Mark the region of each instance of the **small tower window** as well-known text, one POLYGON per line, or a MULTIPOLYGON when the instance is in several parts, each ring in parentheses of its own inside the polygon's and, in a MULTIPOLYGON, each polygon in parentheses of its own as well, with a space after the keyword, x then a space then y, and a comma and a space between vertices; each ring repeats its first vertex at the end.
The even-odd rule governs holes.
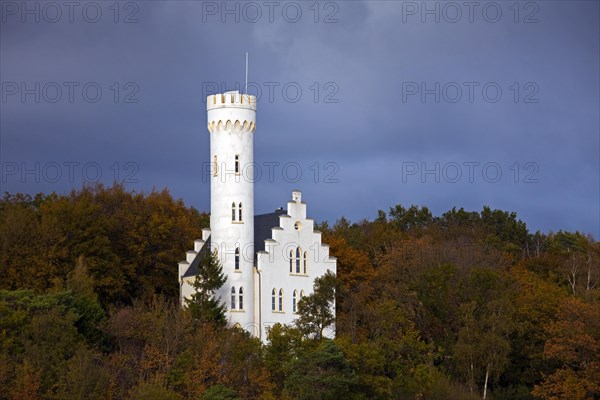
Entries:
POLYGON ((276 309, 276 288, 272 289, 272 311, 275 311, 276 309))
POLYGON ((236 207, 235 203, 232 203, 232 222, 235 222, 236 221, 235 217, 236 219, 236 207))
POLYGON ((300 274, 301 256, 301 250, 299 246, 296 250, 296 273, 299 274, 300 274))
POLYGON ((236 291, 235 287, 232 287, 231 290, 231 309, 233 310, 235 309, 236 299, 236 291))
POLYGON ((235 172, 238 176, 240 173, 240 157, 239 155, 235 155, 235 172))
POLYGON ((213 158, 213 176, 216 177, 218 173, 218 168, 217 155, 214 155, 213 158))
POLYGON ((302 223, 300 221, 296 221, 294 225, 294 229, 298 231, 300 231, 302 228, 302 223))
POLYGON ((238 246, 235 251, 235 270, 238 271, 239 271, 240 267, 240 250, 238 246))
POLYGON ((297 290, 294 290, 293 295, 293 313, 296 313, 297 307, 297 290))
POLYGON ((307 252, 304 252, 303 261, 303 273, 306 274, 307 274, 307 261, 308 255, 307 257, 307 252))
POLYGON ((238 221, 241 222, 243 221, 242 214, 242 204, 240 201, 239 206, 239 216, 238 221))
POLYGON ((294 264, 293 250, 290 250, 290 252, 289 257, 290 255, 289 264, 289 272, 292 273, 293 271, 293 262, 294 264))
POLYGON ((239 309, 242 310, 244 309, 243 292, 243 287, 240 287, 239 290, 239 309))
POLYGON ((283 289, 280 289, 279 292, 279 296, 278 309, 279 311, 283 311, 283 289))

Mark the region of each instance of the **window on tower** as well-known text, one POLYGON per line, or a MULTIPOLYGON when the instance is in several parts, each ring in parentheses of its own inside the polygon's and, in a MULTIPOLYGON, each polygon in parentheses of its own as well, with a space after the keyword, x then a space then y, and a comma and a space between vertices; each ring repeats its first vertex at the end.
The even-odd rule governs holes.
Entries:
POLYGON ((239 155, 235 155, 235 172, 238 176, 240 173, 240 157, 239 155))
POLYGON ((290 255, 289 253, 290 258, 289 263, 289 272, 292 273, 293 271, 293 262, 294 264, 293 257, 293 250, 290 250, 290 255))
POLYGON ((239 290, 239 309, 242 310, 244 309, 243 302, 243 287, 240 287, 239 290))
POLYGON ((213 176, 216 177, 218 173, 218 168, 217 155, 214 155, 213 158, 213 176))
POLYGON ((276 288, 272 289, 272 311, 275 311, 276 309, 276 288))
POLYGON ((240 251, 239 247, 236 247, 235 254, 235 270, 238 271, 239 271, 240 267, 240 251))
POLYGON ((232 203, 232 222, 235 222, 236 220, 236 207, 235 203, 236 202, 232 203))
POLYGON ((242 214, 242 204, 240 201, 239 206, 239 216, 238 221, 241 222, 243 221, 242 214))
POLYGON ((233 310, 235 309, 236 299, 236 291, 235 287, 232 287, 231 290, 231 309, 233 310))

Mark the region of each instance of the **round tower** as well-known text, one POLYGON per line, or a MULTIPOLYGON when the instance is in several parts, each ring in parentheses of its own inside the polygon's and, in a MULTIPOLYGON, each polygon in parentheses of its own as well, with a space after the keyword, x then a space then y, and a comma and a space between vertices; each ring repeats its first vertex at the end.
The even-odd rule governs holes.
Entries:
POLYGON ((216 250, 228 280, 221 289, 219 295, 227 307, 229 320, 232 325, 238 324, 252 333, 257 329, 254 325, 254 289, 253 285, 254 243, 253 136, 256 126, 256 97, 234 91, 207 96, 208 128, 210 135, 211 185, 211 214, 210 218, 211 236, 211 249, 216 250))

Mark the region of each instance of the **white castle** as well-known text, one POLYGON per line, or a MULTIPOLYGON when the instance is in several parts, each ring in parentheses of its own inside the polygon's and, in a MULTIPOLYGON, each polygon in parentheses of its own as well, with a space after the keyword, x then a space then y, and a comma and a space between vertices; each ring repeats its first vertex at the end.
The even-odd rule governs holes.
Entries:
MULTIPOLYGON (((291 201, 287 203, 287 211, 280 208, 271 214, 254 215, 253 136, 256 129, 256 97, 234 91, 207 97, 208 127, 210 134, 211 178, 211 202, 210 229, 203 229, 202 238, 195 241, 193 250, 187 252, 185 261, 178 262, 181 303, 194 292, 192 285, 201 265, 202 256, 208 251, 217 253, 227 280, 218 293, 221 300, 227 307, 226 315, 230 325, 241 327, 266 342, 266 328, 276 323, 289 324, 295 320, 299 300, 304 296, 312 293, 314 279, 329 271, 336 273, 336 258, 329 255, 329 247, 321 242, 321 232, 314 230, 314 220, 307 218, 306 205, 302 200, 300 191, 293 191, 291 201)), ((335 333, 335 327, 324 333, 331 338, 335 333)))

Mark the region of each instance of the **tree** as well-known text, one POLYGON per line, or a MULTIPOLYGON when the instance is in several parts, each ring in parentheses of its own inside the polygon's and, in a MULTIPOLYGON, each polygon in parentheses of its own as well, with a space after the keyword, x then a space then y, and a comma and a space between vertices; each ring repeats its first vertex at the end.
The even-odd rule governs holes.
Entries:
POLYGON ((545 400, 586 400, 600 398, 600 308, 597 304, 589 304, 575 298, 568 297, 563 299, 559 307, 558 319, 548 324, 546 331, 548 337, 544 349, 544 356, 554 367, 554 372, 545 375, 541 383, 534 387, 533 394, 545 400))
POLYGON ((199 272, 194 281, 193 286, 195 291, 190 297, 185 300, 187 305, 191 312, 194 319, 201 323, 215 323, 219 326, 225 326, 226 322, 225 314, 226 306, 215 295, 216 291, 221 288, 226 281, 226 277, 222 270, 222 266, 215 252, 206 256, 201 260, 200 265, 199 272))
POLYGON ((290 365, 290 373, 285 382, 285 391, 291 398, 299 400, 326 400, 349 399, 353 398, 353 388, 357 382, 357 376, 339 347, 331 340, 323 340, 315 350, 302 352, 290 365))
POLYGON ((201 395, 200 400, 238 400, 239 398, 236 391, 234 389, 221 385, 214 385, 209 388, 201 395))
POLYGON ((142 382, 137 386, 133 389, 130 398, 133 400, 155 400, 159 399, 164 400, 179 400, 180 398, 176 393, 158 384, 152 383, 148 383, 142 382))
POLYGON ((324 275, 315 279, 313 289, 313 293, 302 298, 298 304, 298 318, 296 322, 297 327, 307 336, 317 339, 322 339, 324 330, 335 322, 334 308, 335 300, 335 293, 337 282, 335 275, 329 269, 324 275))
POLYGON ((285 378, 290 373, 289 369, 291 362, 298 354, 302 349, 302 334, 299 329, 286 325, 277 323, 267 329, 268 344, 265 348, 265 355, 264 359, 272 380, 274 381, 279 395, 282 392, 285 378))
POLYGON ((424 228, 433 222, 433 217, 427 206, 420 207, 413 205, 407 209, 406 209, 400 205, 396 205, 395 207, 391 208, 389 213, 392 223, 399 229, 404 232, 408 231, 412 229, 424 228))
POLYGON ((460 317, 462 325, 458 333, 458 339, 454 349, 454 358, 457 369, 473 392, 475 386, 481 383, 483 398, 487 397, 489 383, 497 380, 508 364, 511 349, 509 339, 515 328, 512 282, 496 272, 488 269, 479 268, 471 271, 470 276, 465 283, 464 291, 467 295, 467 299, 460 307, 460 317))

